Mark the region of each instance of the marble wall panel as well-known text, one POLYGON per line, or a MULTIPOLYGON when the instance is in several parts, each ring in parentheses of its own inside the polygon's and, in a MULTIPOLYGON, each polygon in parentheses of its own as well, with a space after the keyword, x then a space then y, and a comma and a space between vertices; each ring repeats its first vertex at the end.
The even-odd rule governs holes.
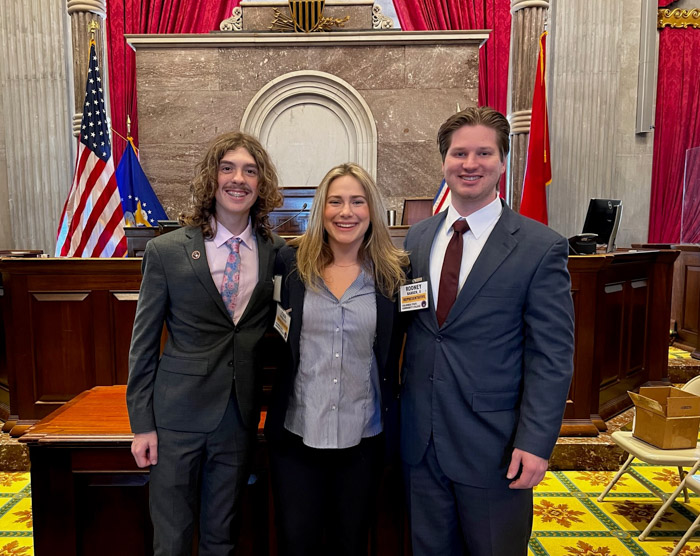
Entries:
POLYGON ((140 140, 142 144, 151 143, 202 143, 206 144, 219 134, 238 130, 245 108, 253 97, 252 91, 164 91, 158 92, 147 89, 139 93, 139 121, 148 121, 148 125, 140 126, 140 140))
POLYGON ((378 144, 378 160, 377 181, 388 209, 396 209, 400 219, 403 201, 406 197, 433 197, 442 180, 441 165, 441 159, 435 141, 401 142, 386 142, 378 144))
POLYGON ((478 49, 462 49, 458 51, 445 45, 405 46, 406 68, 406 87, 411 88, 426 88, 431 89, 448 88, 478 89, 478 49))
POLYGON ((400 219, 404 197, 432 197, 441 180, 441 161, 435 142, 437 127, 459 106, 463 108, 477 103, 478 49, 474 46, 443 45, 405 46, 404 45, 276 47, 252 45, 203 49, 147 48, 137 51, 141 158, 144 169, 170 217, 174 217, 189 204, 189 184, 196 165, 210 140, 219 133, 238 128, 245 109, 259 90, 281 75, 300 70, 315 70, 335 75, 357 90, 370 108, 378 128, 377 161, 377 178, 388 208, 398 210, 400 219), (172 72, 186 77, 175 77, 172 72))
POLYGON ((195 174, 195 168, 205 153, 208 143, 193 143, 189 144, 171 143, 149 143, 142 141, 140 151, 140 158, 143 169, 149 180, 165 211, 171 219, 175 219, 179 213, 189 205, 190 200, 189 185, 195 174))
POLYGON ((220 50, 220 62, 217 70, 221 90, 252 90, 257 91, 275 78, 290 72, 304 70, 314 70, 333 74, 348 82, 357 89, 385 89, 400 88, 404 86, 404 49, 400 47, 375 47, 353 46, 341 47, 326 46, 322 47, 293 47, 285 48, 247 47, 224 49, 220 50))
MULTIPOLYGON (((336 6, 326 4, 323 13, 324 17, 333 18, 343 18, 350 15, 350 19, 339 29, 348 30, 368 30, 372 29, 372 4, 368 4, 356 6, 336 6)), ((269 29, 274 18, 273 8, 270 6, 245 6, 243 12, 243 31, 261 31, 269 29)), ((289 16, 289 10, 286 4, 277 7, 283 15, 289 16)))
MULTIPOLYGON (((136 58, 137 88, 139 92, 139 103, 141 91, 150 90, 164 91, 171 90, 219 90, 219 75, 217 69, 219 58, 216 49, 196 49, 164 49, 142 50, 136 58)), ((227 68, 235 73, 235 68, 227 68)))
POLYGON ((403 90, 373 90, 363 91, 363 97, 371 108, 377 127, 379 142, 397 142, 436 141, 437 126, 456 111, 457 105, 463 108, 476 105, 478 100, 478 90, 446 89, 405 89, 403 90))

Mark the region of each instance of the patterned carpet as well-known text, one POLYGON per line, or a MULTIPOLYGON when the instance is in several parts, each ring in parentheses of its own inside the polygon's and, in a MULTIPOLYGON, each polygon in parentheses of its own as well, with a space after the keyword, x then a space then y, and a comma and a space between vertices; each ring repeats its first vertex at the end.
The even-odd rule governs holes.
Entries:
MULTIPOLYGON (((636 539, 662 502, 630 476, 623 476, 604 503, 597 503, 596 498, 612 477, 612 472, 565 471, 561 472, 548 472, 544 481, 536 490, 534 504, 534 530, 530 545, 530 554, 536 556, 667 556, 700 510, 700 498, 691 494, 691 504, 675 503, 673 509, 663 517, 659 525, 646 542, 640 542, 636 539)), ((0 473, 0 556, 33 556, 32 534, 31 491, 28 473, 0 473)), ((665 468, 641 464, 634 467, 634 474, 646 484, 653 484, 663 492, 672 492, 679 482, 675 468, 665 468)), ((686 556, 700 556, 700 533, 696 541, 688 543, 681 555, 686 556)))
POLYGON ((31 491, 29 473, 22 473, 0 472, 0 556, 33 556, 33 550, 31 500, 31 491))

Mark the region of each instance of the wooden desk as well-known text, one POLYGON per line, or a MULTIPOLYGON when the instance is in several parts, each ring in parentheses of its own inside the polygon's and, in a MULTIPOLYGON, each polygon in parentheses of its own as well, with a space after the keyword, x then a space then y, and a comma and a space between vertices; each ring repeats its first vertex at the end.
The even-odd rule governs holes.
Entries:
MULTIPOLYGON (((78 554, 109 556, 146 556, 152 554, 152 530, 148 507, 148 469, 137 469, 130 451, 131 435, 125 403, 125 386, 95 387, 81 394, 29 429, 19 440, 28 445, 31 461, 31 471, 34 549, 35 556, 74 556, 78 554)), ((253 468, 258 480, 247 487, 243 502, 243 526, 238 554, 256 556, 267 554, 269 550, 269 517, 266 457, 257 457, 253 468)))
POLYGON ((627 392, 645 384, 668 380, 668 333, 674 261, 678 255, 678 251, 644 251, 570 257, 568 265, 571 276, 575 313, 575 336, 574 375, 564 416, 561 436, 594 436, 606 428, 604 421, 632 405, 627 392))
MULTIPOLYGON (((17 420, 11 432, 17 434, 81 392, 97 385, 125 384, 128 372, 128 353, 140 281, 140 259, 105 260, 95 259, 50 259, 16 260, 4 259, 0 261, 5 293, 3 301, 11 418, 17 420)), ((604 427, 603 421, 631 405, 626 392, 648 382, 667 380, 668 334, 673 266, 678 251, 646 251, 573 257, 569 258, 576 323, 574 375, 561 435, 597 435, 604 427)), ((264 385, 271 385, 281 350, 265 347, 264 385)), ((399 244, 407 227, 391 227, 392 237, 399 244)), ((278 336, 273 333, 270 342, 277 341, 278 336)))
MULTIPOLYGON (((97 387, 82 393, 27 430, 20 440, 28 445, 31 461, 31 471, 34 548, 36 556, 74 556, 78 554, 108 556, 147 556, 152 554, 152 530, 148 508, 148 470, 137 468, 130 452, 131 435, 125 401, 125 385, 97 387)), ((247 485, 242 504, 242 524, 237 556, 263 556, 277 554, 269 489, 269 469, 266 443, 261 439, 256 446, 252 469, 255 482, 247 485)), ((370 536, 370 554, 388 556, 406 554, 407 540, 403 527, 402 489, 398 469, 387 468, 380 487, 377 524, 370 536)))

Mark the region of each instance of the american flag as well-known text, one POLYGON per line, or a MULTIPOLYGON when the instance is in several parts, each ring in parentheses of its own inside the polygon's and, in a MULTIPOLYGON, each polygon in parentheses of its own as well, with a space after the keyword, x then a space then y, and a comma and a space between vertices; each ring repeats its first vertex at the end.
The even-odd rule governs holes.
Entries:
POLYGON ((437 193, 433 201, 433 215, 437 214, 442 211, 447 209, 450 203, 451 199, 450 191, 444 179, 443 179, 441 183, 437 193))
POLYGON ((123 228, 123 214, 114 170, 102 84, 94 40, 90 44, 90 57, 85 99, 74 177, 61 217, 57 238, 55 256, 80 257, 123 257, 126 252, 126 240, 123 228))

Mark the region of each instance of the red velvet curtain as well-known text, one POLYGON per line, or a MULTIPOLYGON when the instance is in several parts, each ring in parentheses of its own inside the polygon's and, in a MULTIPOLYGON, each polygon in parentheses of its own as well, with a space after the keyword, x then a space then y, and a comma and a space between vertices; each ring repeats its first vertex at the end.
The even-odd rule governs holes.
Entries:
MULTIPOLYGON (((657 97, 652 174, 649 232, 649 242, 680 242, 686 150, 700 146, 700 74, 698 61, 700 57, 700 29, 675 29, 667 27, 660 31, 657 97)), ((700 199, 686 196, 686 216, 700 212, 700 199)), ((685 226, 696 228, 700 227, 700 220, 686 217, 685 226)), ((685 241, 690 235, 684 234, 685 241)), ((700 197, 700 190, 695 195, 700 197)))
POLYGON ((126 143, 117 133, 125 137, 127 133, 126 119, 128 114, 131 119, 131 134, 138 146, 138 122, 135 65, 135 55, 124 39, 124 34, 161 33, 206 33, 217 30, 220 22, 231 15, 233 8, 239 4, 241 0, 108 0, 107 5, 107 45, 109 69, 109 85, 112 127, 118 132, 113 135, 113 151, 115 166, 126 148, 126 143))
MULTIPOLYGON (((490 106, 505 114, 507 110, 508 65, 509 61, 511 17, 510 10, 510 0, 393 0, 397 15, 403 30, 452 30, 491 29, 492 33, 479 51, 479 81, 478 106, 490 106)), ((501 196, 506 197, 506 179, 504 174, 499 187, 501 196)))

